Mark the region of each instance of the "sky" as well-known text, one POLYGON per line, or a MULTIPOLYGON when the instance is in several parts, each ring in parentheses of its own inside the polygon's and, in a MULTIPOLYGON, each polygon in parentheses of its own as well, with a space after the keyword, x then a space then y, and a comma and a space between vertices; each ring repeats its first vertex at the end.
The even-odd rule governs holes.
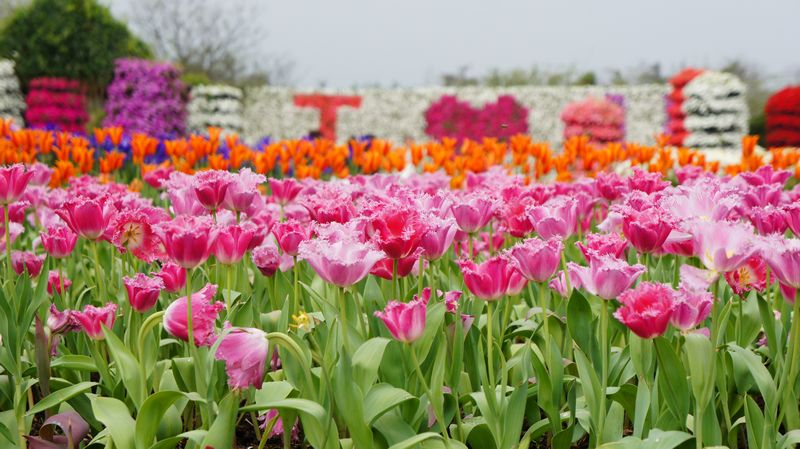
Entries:
MULTIPOLYGON (((770 83, 778 85, 800 81, 800 0, 548 0, 271 0, 258 0, 260 7, 257 19, 266 33, 258 49, 265 55, 279 55, 294 62, 293 84, 307 87, 398 86, 420 86, 438 84, 442 73, 453 73, 465 66, 470 77, 484 75, 494 68, 505 69, 539 67, 545 69, 560 70, 572 67, 579 71, 593 70, 603 77, 608 77, 613 69, 628 71, 647 64, 660 63, 665 74, 672 74, 684 66, 717 67, 734 58, 745 60, 771 76, 770 83)), ((124 16, 124 6, 137 0, 112 0, 112 9, 124 16)))

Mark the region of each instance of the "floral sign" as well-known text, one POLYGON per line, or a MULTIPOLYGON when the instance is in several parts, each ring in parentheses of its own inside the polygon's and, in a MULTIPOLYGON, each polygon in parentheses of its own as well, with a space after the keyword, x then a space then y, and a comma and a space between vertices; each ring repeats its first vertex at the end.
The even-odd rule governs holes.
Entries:
POLYGON ((474 107, 468 102, 459 100, 454 95, 444 95, 424 112, 427 125, 425 130, 426 134, 434 138, 452 137, 461 140, 466 139, 479 140, 485 137, 508 138, 513 135, 528 132, 527 118, 529 112, 527 108, 521 105, 510 95, 501 95, 496 102, 486 104, 481 108, 474 107))

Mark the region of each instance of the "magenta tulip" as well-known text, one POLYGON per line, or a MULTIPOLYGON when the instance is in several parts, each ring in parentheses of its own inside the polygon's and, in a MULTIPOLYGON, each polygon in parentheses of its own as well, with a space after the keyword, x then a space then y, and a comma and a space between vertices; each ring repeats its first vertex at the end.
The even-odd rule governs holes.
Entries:
POLYGON ((259 329, 253 328, 235 328, 223 336, 215 355, 216 360, 224 360, 226 367, 226 372, 228 376, 228 384, 231 389, 239 390, 253 387, 259 390, 263 383, 266 363, 269 347, 266 333, 259 329))
POLYGON ((234 212, 244 212, 248 210, 253 203, 260 195, 258 185, 264 183, 266 179, 264 176, 253 172, 248 168, 242 168, 238 174, 232 176, 232 181, 227 189, 223 202, 223 206, 227 209, 234 212))
POLYGON ((540 283, 546 281, 553 276, 560 263, 563 246, 560 240, 554 239, 546 241, 536 238, 530 238, 516 245, 509 250, 509 254, 517 269, 527 280, 540 283))
POLYGON ((199 217, 181 215, 167 222, 157 224, 153 229, 161 239, 168 255, 174 262, 183 267, 189 269, 195 268, 205 262, 211 254, 216 236, 216 231, 211 220, 207 216, 199 217))
POLYGON ((279 246, 284 253, 294 257, 298 255, 299 245, 303 242, 310 239, 312 234, 310 225, 301 223, 297 221, 292 220, 275 224, 271 230, 279 246))
POLYGON ((568 265, 571 279, 578 278, 582 288, 592 294, 608 300, 617 298, 623 292, 629 288, 646 269, 642 264, 630 265, 626 262, 609 255, 604 255, 591 258, 588 267, 580 266, 571 262, 568 265))
POLYGON ((253 231, 242 226, 236 225, 221 227, 216 235, 213 252, 220 264, 228 265, 237 263, 241 261, 249 247, 253 235, 253 231))
POLYGON ((18 275, 26 274, 30 277, 37 277, 41 272, 45 258, 45 255, 37 255, 31 252, 14 251, 11 255, 11 260, 13 271, 18 275))
POLYGON ((129 302, 133 310, 143 313, 151 309, 157 302, 161 291, 165 286, 163 280, 159 277, 149 277, 142 273, 137 273, 135 277, 123 277, 123 282, 126 289, 129 302))
POLYGON ((422 300, 417 299, 406 303, 395 301, 390 301, 383 311, 376 311, 374 315, 382 320, 394 338, 405 343, 412 343, 421 337, 424 332, 426 323, 426 305, 422 300))
POLYGON ((170 293, 178 293, 184 290, 187 279, 187 274, 186 269, 172 262, 168 262, 163 265, 161 269, 155 276, 160 277, 164 285, 164 290, 170 293))
POLYGON ((302 186, 293 178, 278 179, 270 178, 269 181, 272 197, 275 201, 277 203, 283 206, 291 202, 295 199, 302 189, 302 186))
POLYGON ((580 250, 587 262, 593 257, 601 255, 610 255, 617 258, 622 258, 628 246, 628 241, 617 233, 604 233, 600 234, 589 234, 585 236, 586 243, 578 241, 576 245, 580 250))
POLYGON ((103 237, 115 215, 115 211, 110 202, 104 199, 92 199, 85 197, 76 197, 65 202, 60 209, 55 211, 58 216, 67 223, 70 229, 80 236, 90 240, 97 240, 103 237))
POLYGON ((763 243, 761 252, 762 256, 780 282, 788 287, 796 289, 800 288, 800 239, 784 239, 776 236, 767 240, 763 243))
POLYGON ((464 277, 464 281, 470 292, 478 298, 487 301, 495 301, 500 299, 508 294, 510 287, 513 288, 518 282, 513 282, 516 269, 510 261, 508 256, 504 254, 500 254, 478 264, 470 260, 459 260, 458 262, 464 277))
MULTIPOLYGON (((192 319, 193 337, 197 346, 210 346, 216 341, 215 328, 215 322, 220 311, 226 306, 221 302, 212 302, 217 290, 217 286, 213 284, 207 284, 200 290, 191 294, 192 308, 192 319)), ((187 297, 183 296, 171 303, 165 311, 163 321, 164 327, 171 335, 184 341, 188 341, 187 307, 187 297)))
POLYGON ((229 172, 221 170, 210 170, 198 172, 194 177, 193 182, 193 188, 199 202, 208 210, 214 212, 220 209, 226 196, 228 190, 233 181, 233 175, 229 172))
POLYGON ((454 203, 451 207, 452 214, 459 228, 466 233, 475 233, 488 224, 492 217, 494 209, 494 203, 488 199, 478 194, 472 194, 464 198, 456 199, 454 203))
POLYGON ((648 282, 643 282, 634 289, 626 291, 619 296, 619 300, 623 305, 613 315, 640 338, 650 339, 664 334, 672 316, 675 307, 674 300, 674 292, 671 287, 664 284, 648 282))
POLYGON ((424 251, 424 257, 430 260, 437 260, 443 256, 448 251, 452 244, 457 230, 457 225, 453 219, 444 219, 431 215, 426 220, 428 227, 427 231, 423 234, 421 239, 420 244, 424 251))
POLYGON ((74 318, 81 327, 88 337, 94 340, 104 340, 102 325, 110 329, 113 327, 116 317, 117 305, 112 302, 102 307, 96 307, 88 304, 81 312, 77 311, 71 312, 74 318))
POLYGON ((56 270, 51 270, 48 272, 47 287, 48 294, 52 295, 56 294, 61 295, 72 285, 72 281, 65 277, 62 279, 58 271, 56 270))
POLYGON ((77 241, 78 236, 65 226, 49 227, 47 231, 40 234, 42 245, 49 256, 56 259, 60 259, 68 257, 74 249, 77 241))
POLYGON ((711 311, 714 299, 713 295, 707 291, 699 291, 693 290, 685 285, 681 285, 679 292, 675 296, 675 306, 670 319, 671 324, 682 331, 687 332, 695 328, 703 322, 707 318, 711 311))
POLYGON ((15 164, 10 166, 0 167, 0 205, 6 206, 17 201, 23 194, 34 173, 26 168, 21 164, 15 164))
POLYGON ((252 260, 255 265, 264 276, 271 277, 276 273, 280 265, 280 255, 276 247, 268 245, 263 245, 256 248, 252 251, 252 260))
POLYGON ((562 239, 568 237, 574 233, 577 228, 577 202, 575 199, 566 197, 556 197, 544 203, 546 204, 533 206, 528 209, 528 215, 536 231, 542 238, 547 239, 557 238, 562 239))
POLYGON ((385 253, 390 259, 400 259, 410 257, 420 246, 422 237, 428 231, 428 227, 419 213, 409 205, 392 204, 385 205, 378 212, 368 219, 368 233, 377 248, 385 253))
POLYGON ((376 263, 387 255, 377 250, 370 244, 340 241, 331 243, 323 239, 313 239, 301 243, 299 249, 299 257, 307 261, 320 277, 325 281, 340 287, 348 287, 358 282, 365 277, 376 263))
POLYGON ((649 253, 661 250, 662 246, 674 228, 672 219, 664 210, 655 207, 639 211, 629 208, 623 212, 623 218, 622 227, 623 233, 633 247, 642 253, 649 253))

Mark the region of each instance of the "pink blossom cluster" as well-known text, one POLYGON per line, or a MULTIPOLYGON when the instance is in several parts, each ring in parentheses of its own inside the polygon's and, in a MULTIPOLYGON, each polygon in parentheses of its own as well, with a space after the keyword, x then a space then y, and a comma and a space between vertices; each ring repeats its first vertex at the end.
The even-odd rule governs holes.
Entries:
POLYGON ((31 80, 26 98, 27 107, 25 113, 25 119, 30 127, 54 127, 55 129, 73 132, 84 132, 88 117, 85 104, 85 97, 82 89, 77 81, 58 78, 38 78, 31 80))
POLYGON ((426 125, 426 135, 439 139, 447 137, 454 138, 460 141, 465 139, 478 140, 488 137, 507 139, 514 135, 528 133, 528 109, 520 104, 510 95, 502 95, 494 102, 488 103, 481 108, 477 108, 451 95, 445 95, 431 105, 425 112, 426 125))
POLYGON ((597 143, 616 142, 624 139, 624 126, 625 116, 623 107, 607 99, 601 99, 590 97, 586 99, 568 104, 562 112, 561 118, 565 125, 564 132, 565 139, 575 136, 588 136, 591 141, 597 143))

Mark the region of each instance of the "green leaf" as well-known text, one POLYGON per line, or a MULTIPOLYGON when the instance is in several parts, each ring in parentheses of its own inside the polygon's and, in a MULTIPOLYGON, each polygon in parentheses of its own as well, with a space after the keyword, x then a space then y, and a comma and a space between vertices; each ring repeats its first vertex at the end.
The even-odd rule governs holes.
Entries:
POLYGON ((62 368, 70 370, 74 370, 95 372, 97 371, 97 367, 93 359, 90 356, 69 354, 58 357, 51 362, 51 368, 55 369, 58 368, 62 368))
POLYGON ((12 443, 12 444, 16 442, 16 438, 12 435, 11 431, 1 422, 0 423, 0 436, 1 436, 8 440, 8 442, 12 443))
POLYGON ((353 381, 364 391, 368 390, 371 385, 374 384, 378 377, 378 370, 384 354, 386 347, 391 340, 381 337, 377 337, 366 341, 356 350, 352 358, 353 372, 353 381))
POLYGON ((659 362, 658 369, 658 387, 661 394, 674 417, 679 420, 684 420, 689 410, 689 387, 686 374, 682 363, 675 352, 666 339, 662 337, 658 337, 654 341, 659 362))
POLYGON ((336 425, 323 407, 319 403, 304 399, 283 399, 285 400, 265 403, 257 403, 249 406, 241 407, 240 412, 258 411, 271 409, 286 410, 292 410, 298 412, 302 421, 304 432, 306 437, 315 449, 338 449, 338 431, 336 425))
POLYGON ((208 432, 200 446, 204 448, 209 447, 216 449, 231 449, 236 428, 236 420, 239 409, 239 396, 238 392, 230 392, 219 402, 219 412, 216 418, 211 425, 208 432))
POLYGON ((364 415, 367 422, 371 425, 382 415, 396 406, 407 401, 416 400, 417 398, 404 390, 385 383, 380 383, 373 386, 368 392, 364 399, 364 415))
POLYGON ((765 418, 758 405, 750 396, 746 396, 745 410, 748 447, 753 449, 757 449, 761 448, 761 444, 765 430, 765 418))
POLYGON ((689 433, 678 431, 662 431, 659 429, 652 429, 649 434, 647 439, 644 440, 642 446, 639 446, 643 449, 674 449, 693 437, 689 433))
POLYGON ((751 351, 731 344, 729 351, 733 361, 745 365, 752 376, 764 400, 765 406, 765 416, 772 418, 776 416, 777 410, 777 393, 775 383, 760 357, 751 351))
POLYGON ((74 397, 88 390, 97 385, 97 382, 82 382, 56 391, 44 398, 31 408, 25 416, 29 416, 43 411, 49 408, 54 407, 61 403, 74 397))
POLYGON ((295 388, 289 383, 285 381, 278 381, 276 382, 270 382, 264 383, 261 389, 255 392, 255 403, 261 403, 272 402, 282 400, 288 397, 295 388))
POLYGON ((577 289, 573 289, 572 294, 567 304, 567 326, 570 334, 575 342, 582 351, 593 360, 597 360, 594 356, 597 347, 594 336, 594 330, 592 324, 593 316, 590 304, 582 294, 577 289))
POLYGON ((426 432, 414 436, 390 446, 389 449, 409 449, 427 440, 432 439, 441 439, 442 437, 440 434, 432 432, 426 432))
POLYGON ((624 414, 624 409, 620 403, 615 401, 612 401, 607 414, 603 432, 603 441, 613 442, 621 439, 623 434, 624 414))
POLYGON ((160 391, 148 397, 144 402, 139 411, 136 421, 136 432, 135 441, 137 449, 145 449, 152 445, 162 419, 167 411, 178 399, 183 398, 191 400, 205 402, 200 396, 194 393, 186 393, 178 391, 160 391))
POLYGON ((145 385, 146 381, 142 376, 143 372, 140 367, 139 362, 125 345, 111 330, 104 326, 103 329, 110 356, 114 360, 117 370, 120 375, 129 395, 138 410, 141 406, 145 399, 145 385))
POLYGON ((130 415, 127 407, 124 403, 117 399, 97 396, 92 399, 92 407, 95 417, 108 429, 115 448, 120 449, 135 449, 134 435, 135 431, 135 422, 130 415))
POLYGON ((601 385, 598 379, 595 371, 591 366, 589 361, 581 350, 576 350, 574 354, 584 397, 592 419, 592 424, 596 433, 602 430, 595 428, 598 424, 596 421, 601 412, 600 407, 600 395, 606 393, 601 391, 601 385))
POLYGON ((693 394, 696 402, 705 409, 706 405, 710 403, 714 389, 714 383, 716 378, 715 369, 716 366, 715 359, 716 354, 710 340, 703 335, 695 333, 690 333, 685 336, 685 340, 684 349, 688 365, 693 394))
POLYGON ((192 441, 195 445, 199 445, 206 436, 208 431, 199 429, 186 432, 183 433, 174 437, 167 438, 149 447, 149 449, 174 449, 182 440, 187 439, 192 441))
POLYGON ((343 353, 335 368, 333 379, 333 391, 336 402, 336 407, 339 411, 339 414, 345 422, 356 447, 368 448, 373 446, 372 433, 364 412, 364 399, 362 391, 352 380, 352 366, 349 358, 346 353, 343 353))
POLYGON ((517 444, 522 431, 522 427, 524 419, 527 394, 527 382, 517 387, 511 395, 506 405, 505 413, 502 420, 503 426, 503 441, 501 447, 505 447, 510 448, 517 444))

